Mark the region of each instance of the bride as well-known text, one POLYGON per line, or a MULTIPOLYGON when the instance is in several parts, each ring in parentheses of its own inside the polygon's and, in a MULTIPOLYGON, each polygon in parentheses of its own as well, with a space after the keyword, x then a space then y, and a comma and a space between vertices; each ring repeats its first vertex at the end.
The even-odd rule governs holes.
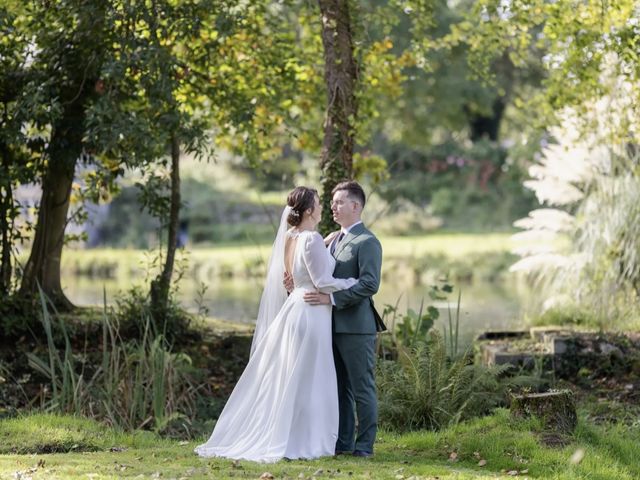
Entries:
POLYGON ((317 191, 306 187, 297 187, 289 194, 271 256, 265 287, 261 300, 249 361, 217 422, 209 440, 194 451, 202 457, 222 457, 273 463, 281 459, 308 459, 334 454, 338 430, 338 397, 331 336, 331 305, 310 305, 303 300, 304 292, 311 290, 328 293, 349 288, 358 282, 354 279, 337 279, 332 276, 335 261, 325 246, 324 240, 315 229, 320 220, 322 211, 317 191), (293 276, 294 289, 288 297, 282 282, 285 270, 293 276))

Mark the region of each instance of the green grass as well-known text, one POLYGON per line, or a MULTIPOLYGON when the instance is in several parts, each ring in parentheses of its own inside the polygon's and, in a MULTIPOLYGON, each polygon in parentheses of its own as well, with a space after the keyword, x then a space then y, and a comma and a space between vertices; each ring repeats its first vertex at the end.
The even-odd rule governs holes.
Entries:
MULTIPOLYGON (((510 233, 483 234, 438 234, 402 237, 398 236, 380 236, 385 259, 405 259, 409 261, 428 255, 442 255, 453 260, 465 258, 472 254, 507 252, 511 249, 510 233)), ((190 248, 179 256, 187 259, 191 270, 196 276, 207 277, 220 276, 250 276, 261 270, 270 253, 271 244, 240 244, 236 243, 204 248, 190 248)), ((127 278, 133 275, 142 276, 155 252, 129 249, 100 249, 80 250, 66 249, 62 258, 62 270, 68 272, 76 271, 102 273, 109 271, 111 276, 118 278, 127 278)))
POLYGON ((587 479, 640 479, 640 431, 621 426, 594 426, 581 421, 572 442, 564 447, 546 447, 539 442, 539 424, 534 421, 513 421, 506 410, 498 410, 494 415, 463 424, 441 432, 416 432, 402 435, 380 432, 374 459, 358 459, 351 457, 324 458, 312 461, 284 461, 271 465, 215 459, 202 459, 191 453, 198 442, 180 442, 162 439, 150 433, 126 434, 100 425, 93 421, 39 414, 0 422, 0 478, 21 478, 16 472, 42 479, 92 478, 97 479, 134 478, 258 478, 266 471, 278 478, 310 478, 407 479, 411 478, 453 480, 501 478, 513 478, 508 471, 518 471, 518 478, 570 480, 587 479), (5 454, 12 451, 29 452, 51 451, 55 446, 70 453, 40 454, 5 454), (578 449, 584 452, 584 459, 575 465, 569 459, 578 449), (478 466, 479 459, 486 460, 486 465, 478 466), (451 461, 454 451, 456 459, 451 461))
POLYGON ((27 454, 47 452, 55 453, 62 452, 107 450, 114 446, 122 446, 140 448, 144 448, 157 445, 159 441, 168 446, 172 443, 159 440, 158 437, 149 432, 125 433, 117 429, 108 428, 94 421, 82 418, 52 414, 33 414, 25 416, 0 421, 0 454, 27 454))

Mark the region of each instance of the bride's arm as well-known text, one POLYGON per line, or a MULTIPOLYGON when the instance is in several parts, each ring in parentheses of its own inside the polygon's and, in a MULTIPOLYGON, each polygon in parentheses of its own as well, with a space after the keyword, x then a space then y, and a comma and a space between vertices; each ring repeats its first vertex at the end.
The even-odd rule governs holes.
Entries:
POLYGON ((348 289, 356 284, 357 280, 353 278, 343 279, 338 279, 333 277, 333 265, 329 260, 327 251, 322 238, 319 234, 314 232, 305 239, 304 260, 314 285, 323 293, 332 293, 336 291, 348 289))

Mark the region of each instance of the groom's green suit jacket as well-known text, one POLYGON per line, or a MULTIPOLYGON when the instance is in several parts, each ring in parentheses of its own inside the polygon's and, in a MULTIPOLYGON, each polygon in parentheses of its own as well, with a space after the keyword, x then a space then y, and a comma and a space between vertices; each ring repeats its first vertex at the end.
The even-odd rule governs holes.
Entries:
POLYGON ((372 297, 378 290, 380 283, 382 256, 381 244, 372 232, 365 228, 363 224, 358 224, 351 229, 337 246, 334 252, 336 263, 334 271, 334 278, 358 278, 358 283, 349 289, 334 292, 333 297, 335 304, 333 311, 334 333, 369 334, 375 334, 378 328, 376 321, 377 313, 374 309, 372 297))

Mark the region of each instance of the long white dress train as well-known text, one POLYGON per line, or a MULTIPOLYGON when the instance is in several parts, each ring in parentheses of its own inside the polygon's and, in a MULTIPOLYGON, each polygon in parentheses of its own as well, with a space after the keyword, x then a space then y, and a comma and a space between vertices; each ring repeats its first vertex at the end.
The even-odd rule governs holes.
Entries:
POLYGON ((208 441, 194 450, 197 454, 204 457, 214 456, 263 462, 274 462, 283 458, 307 459, 333 455, 338 431, 338 401, 336 377, 332 350, 331 305, 311 306, 303 301, 305 291, 317 289, 326 293, 349 288, 356 283, 356 279, 336 279, 331 276, 336 262, 326 248, 323 239, 318 232, 306 231, 299 233, 294 253, 292 271, 295 288, 261 337, 254 344, 254 350, 244 371, 229 399, 208 441))

